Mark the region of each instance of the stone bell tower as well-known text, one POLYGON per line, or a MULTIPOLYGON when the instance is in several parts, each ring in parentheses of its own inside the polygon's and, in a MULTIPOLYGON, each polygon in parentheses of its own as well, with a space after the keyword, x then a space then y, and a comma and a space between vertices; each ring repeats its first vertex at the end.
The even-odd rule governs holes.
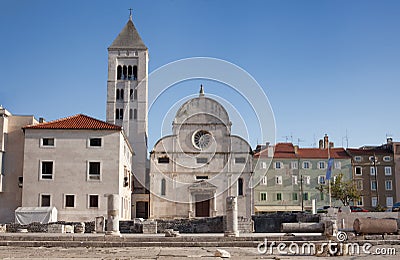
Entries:
POLYGON ((148 107, 148 50, 136 29, 132 20, 132 15, 131 13, 128 22, 113 42, 108 48, 108 70, 107 93, 107 105, 106 118, 107 122, 122 126, 131 146, 134 151, 133 161, 134 187, 132 198, 132 217, 142 217, 147 218, 148 212, 149 197, 148 192, 138 180, 142 182, 147 181, 148 171, 147 146, 148 120, 147 121, 148 107))

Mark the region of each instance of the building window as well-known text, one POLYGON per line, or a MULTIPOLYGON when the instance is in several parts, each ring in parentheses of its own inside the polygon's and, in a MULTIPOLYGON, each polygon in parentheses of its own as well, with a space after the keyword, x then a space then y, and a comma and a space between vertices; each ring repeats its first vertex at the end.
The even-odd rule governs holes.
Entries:
POLYGON ((376 207, 377 205, 377 197, 371 197, 371 205, 372 207, 376 207))
POLYGON ((374 180, 372 180, 371 183, 371 190, 375 190, 376 192, 377 188, 377 182, 374 180))
POLYGON ((335 169, 341 169, 341 162, 339 161, 335 161, 334 166, 335 169))
POLYGON ((134 92, 134 100, 137 100, 137 89, 135 89, 134 92))
POLYGON ((267 167, 267 163, 265 162, 261 162, 260 165, 260 169, 266 169, 267 167))
POLYGON ((134 90, 132 89, 130 89, 130 97, 131 101, 133 98, 133 94, 134 90))
POLYGON ((385 172, 385 175, 388 176, 392 175, 392 170, 390 169, 393 169, 389 166, 388 166, 384 168, 385 172))
POLYGON ((311 177, 309 176, 304 176, 304 183, 308 185, 310 185, 311 181, 311 177))
POLYGON ((297 161, 293 161, 290 163, 291 169, 298 169, 298 162, 297 161))
POLYGON ((359 190, 363 190, 363 180, 356 180, 356 189, 359 190))
POLYGON ((281 166, 281 162, 275 162, 275 169, 281 169, 282 165, 281 166))
POLYGON ((53 168, 54 164, 53 161, 42 161, 41 164, 41 179, 45 179, 49 180, 53 179, 53 168))
POLYGON ((326 167, 326 163, 324 161, 320 161, 318 164, 319 169, 325 169, 326 167))
POLYGON ((243 182, 243 178, 239 178, 238 181, 238 196, 243 196, 244 194, 243 188, 244 184, 243 182))
POLYGON ((133 117, 133 111, 131 108, 129 111, 129 119, 132 119, 133 117))
POLYGON ((362 160, 362 157, 360 156, 355 156, 354 159, 354 161, 359 162, 363 161, 362 160))
POLYGON ((101 178, 101 166, 100 162, 89 162, 88 173, 88 179, 91 180, 100 180, 101 178))
POLYGON ((196 176, 196 179, 199 180, 204 180, 208 179, 208 176, 196 176))
POLYGON ((261 180, 261 184, 263 185, 267 185, 267 178, 268 180, 267 176, 263 176, 261 180))
POLYGON ((64 204, 65 208, 70 208, 71 206, 71 208, 75 207, 75 195, 65 195, 64 200, 65 203, 64 204))
POLYGON ((159 157, 158 159, 158 163, 163 164, 168 164, 169 162, 169 157, 159 157))
POLYGON ((384 156, 383 159, 383 161, 388 162, 392 161, 391 160, 391 157, 389 156, 384 156))
POLYGON ((373 166, 371 166, 370 169, 370 175, 375 175, 376 172, 376 168, 373 166))
POLYGON ((40 197, 40 206, 43 207, 50 207, 51 205, 51 195, 47 194, 41 194, 40 197))
POLYGON ((89 141, 89 146, 92 147, 101 147, 102 145, 102 139, 100 138, 90 138, 89 141))
POLYGON ((133 112, 133 119, 137 119, 137 109, 134 109, 133 112))
POLYGON ((292 200, 297 201, 298 199, 298 194, 299 193, 295 192, 293 193, 292 194, 292 200))
POLYGON ((99 195, 89 195, 89 208, 99 208, 99 195))
POLYGON ((357 199, 356 205, 359 206, 363 206, 364 205, 363 202, 363 197, 362 195, 358 201, 357 199))
POLYGON ((386 207, 393 207, 393 197, 389 196, 390 197, 386 197, 386 207))
POLYGON ((292 179, 292 185, 298 185, 298 176, 294 176, 293 174, 292 179))
POLYGON ((166 195, 166 180, 163 178, 161 181, 161 195, 164 196, 166 195))
POLYGON ((235 158, 235 163, 238 164, 242 164, 246 163, 246 158, 242 157, 239 157, 235 158))
POLYGON ((325 176, 321 175, 322 176, 318 176, 318 184, 326 185, 324 184, 326 184, 325 181, 325 176))
POLYGON ((282 176, 275 176, 275 184, 280 185, 282 184, 282 176))
POLYGON ((310 164, 311 166, 310 162, 306 161, 304 162, 303 163, 302 168, 305 169, 310 169, 310 164))
POLYGON ((208 159, 203 157, 198 158, 200 157, 196 158, 196 163, 203 164, 207 163, 208 161, 208 159))
POLYGON ((281 201, 282 199, 282 193, 277 193, 276 195, 276 199, 277 201, 281 201))
POLYGON ((304 192, 303 195, 303 199, 304 201, 308 201, 309 199, 309 193, 308 192, 304 192))
POLYGON ((392 190, 392 180, 386 180, 385 183, 385 189, 388 190, 392 190))
POLYGON ((355 175, 360 176, 362 175, 362 167, 358 166, 356 166, 355 169, 355 175))
POLYGON ((123 109, 118 109, 117 107, 116 112, 116 118, 117 120, 120 119, 122 120, 123 118, 123 109))
POLYGON ((267 201, 267 192, 260 192, 260 201, 267 201))
POLYGON ((41 146, 44 147, 54 147, 55 145, 55 139, 53 138, 42 138, 41 141, 41 146))

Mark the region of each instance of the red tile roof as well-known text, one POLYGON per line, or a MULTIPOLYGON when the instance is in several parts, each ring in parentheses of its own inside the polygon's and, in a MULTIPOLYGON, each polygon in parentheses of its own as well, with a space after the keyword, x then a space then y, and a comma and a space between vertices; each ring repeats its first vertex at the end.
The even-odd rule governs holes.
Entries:
POLYGON ((350 148, 346 150, 352 155, 368 155, 381 154, 385 154, 392 153, 392 151, 388 149, 366 149, 358 148, 360 149, 354 148, 350 148))
MULTIPOLYGON (((312 158, 319 159, 328 159, 328 149, 310 148, 297 148, 297 154, 295 151, 295 146, 291 143, 279 143, 275 145, 274 153, 273 158, 302 158, 307 159, 305 158, 314 159, 312 158)), ((346 152, 344 148, 330 148, 329 150, 330 158, 341 159, 350 159, 350 156, 346 152)), ((267 157, 268 155, 267 149, 261 151, 254 154, 254 157, 267 157)))
POLYGON ((24 129, 79 129, 102 130, 119 130, 123 129, 119 126, 102 121, 82 114, 78 114, 73 116, 72 116, 52 121, 38 124, 25 126, 24 129))

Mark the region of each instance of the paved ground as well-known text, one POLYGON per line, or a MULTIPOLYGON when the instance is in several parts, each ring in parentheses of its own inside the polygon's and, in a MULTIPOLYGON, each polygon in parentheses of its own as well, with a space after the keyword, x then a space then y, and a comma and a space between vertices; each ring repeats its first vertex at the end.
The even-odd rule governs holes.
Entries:
MULTIPOLYGON (((221 259, 213 256, 217 248, 207 247, 196 247, 172 248, 164 247, 112 248, 64 248, 54 247, 50 248, 40 247, 34 248, 30 247, 26 248, 22 247, 0 247, 0 259, 90 259, 161 259, 159 260, 170 259, 174 260, 181 259, 221 259)), ((302 255, 279 255, 275 251, 273 255, 269 254, 260 254, 256 248, 240 248, 234 247, 232 248, 220 248, 228 251, 231 255, 231 259, 311 259, 334 259, 331 257, 314 257, 302 255)), ((397 259, 400 252, 400 245, 386 245, 385 248, 395 248, 398 256, 390 255, 371 255, 363 254, 355 256, 339 257, 335 259, 385 259, 397 259)), ((372 247, 370 252, 375 252, 376 247, 372 247)))

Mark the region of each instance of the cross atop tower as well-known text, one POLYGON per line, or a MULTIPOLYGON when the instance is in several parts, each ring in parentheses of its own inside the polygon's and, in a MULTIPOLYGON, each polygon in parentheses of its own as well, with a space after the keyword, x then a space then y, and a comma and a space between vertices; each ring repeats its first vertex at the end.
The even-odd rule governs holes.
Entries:
POLYGON ((127 9, 131 12, 130 13, 129 19, 132 20, 132 10, 134 9, 131 8, 127 9))

